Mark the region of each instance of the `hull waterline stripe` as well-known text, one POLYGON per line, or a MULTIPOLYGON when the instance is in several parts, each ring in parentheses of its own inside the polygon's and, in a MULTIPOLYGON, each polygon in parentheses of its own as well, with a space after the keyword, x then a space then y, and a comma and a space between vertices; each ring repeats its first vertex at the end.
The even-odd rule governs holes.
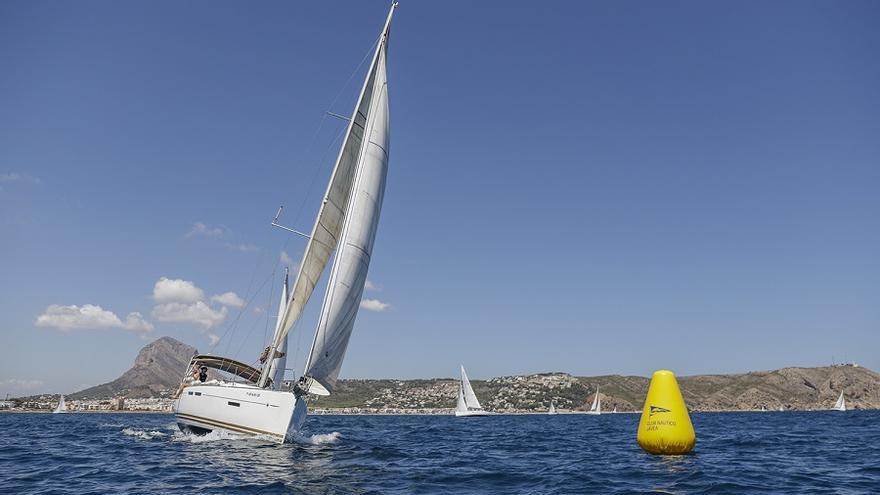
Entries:
POLYGON ((284 435, 254 428, 233 424, 184 413, 177 413, 176 416, 182 419, 198 422, 217 427, 244 433, 267 435, 275 437, 283 437, 284 435))

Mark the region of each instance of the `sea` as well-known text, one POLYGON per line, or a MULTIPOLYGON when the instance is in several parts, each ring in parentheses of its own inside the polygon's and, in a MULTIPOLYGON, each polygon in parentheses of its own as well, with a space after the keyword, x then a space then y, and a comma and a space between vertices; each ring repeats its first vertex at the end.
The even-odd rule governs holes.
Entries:
POLYGON ((479 418, 456 418, 449 416, 311 416, 302 434, 285 445, 218 432, 202 436, 180 433, 171 414, 0 414, 0 494, 137 494, 146 493, 217 494, 637 494, 880 494, 880 411, 692 413, 698 443, 691 455, 655 456, 642 452, 635 442, 638 414, 574 415, 502 415, 479 418))

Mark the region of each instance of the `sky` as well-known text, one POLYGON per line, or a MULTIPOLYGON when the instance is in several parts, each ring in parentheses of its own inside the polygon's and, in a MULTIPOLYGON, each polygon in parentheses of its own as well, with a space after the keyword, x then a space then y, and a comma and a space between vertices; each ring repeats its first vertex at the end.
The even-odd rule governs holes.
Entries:
MULTIPOLYGON (((764 2, 402 2, 394 17, 389 52, 391 151, 386 195, 363 303, 342 371, 342 378, 452 377, 462 363, 473 379, 553 370, 579 375, 638 374, 667 367, 682 375, 738 372, 853 361, 880 371, 880 30, 876 29, 880 3, 797 1, 764 2)), ((111 380, 128 369, 141 346, 163 335, 253 363, 269 337, 284 265, 297 265, 305 240, 268 225, 282 203, 282 224, 309 231, 336 156, 342 123, 325 112, 351 114, 369 54, 387 13, 388 2, 56 2, 12 0, 0 3, 0 329, 0 394, 67 393, 111 380)), ((313 335, 323 290, 320 286, 292 335, 289 366, 300 372, 313 335)))

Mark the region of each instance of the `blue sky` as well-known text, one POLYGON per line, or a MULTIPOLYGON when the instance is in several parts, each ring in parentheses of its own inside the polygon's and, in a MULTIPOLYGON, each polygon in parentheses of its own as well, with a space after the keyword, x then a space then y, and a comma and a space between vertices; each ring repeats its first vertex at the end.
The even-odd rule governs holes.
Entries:
MULTIPOLYGON (((383 311, 361 310, 343 370, 343 377, 452 377, 462 362, 473 377, 558 370, 579 374, 643 374, 666 367, 682 374, 735 372, 850 360, 880 370, 880 76, 877 2, 403 2, 395 17, 389 57, 392 145, 387 191, 369 279, 378 289, 366 293, 383 311)), ((354 73, 382 25, 387 2, 66 2, 10 1, 0 4, 0 306, 0 393, 68 392, 110 380, 129 367, 140 346, 165 334, 206 350, 212 335, 224 336, 216 349, 253 362, 262 347, 280 279, 282 250, 297 262, 305 243, 268 225, 279 204, 286 204, 285 223, 308 231, 335 157, 340 121, 321 118, 326 110, 350 114, 363 73, 354 73)), ((297 370, 312 338, 321 289, 292 338, 297 370)))

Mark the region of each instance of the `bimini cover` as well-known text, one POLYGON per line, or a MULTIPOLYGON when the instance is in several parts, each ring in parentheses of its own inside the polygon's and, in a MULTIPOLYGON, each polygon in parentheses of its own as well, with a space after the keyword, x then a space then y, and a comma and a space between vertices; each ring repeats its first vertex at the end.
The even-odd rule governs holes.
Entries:
POLYGON ((209 355, 198 355, 193 358, 196 367, 206 366, 211 369, 215 369, 235 375, 248 381, 255 384, 259 381, 261 371, 249 365, 229 358, 209 355))

